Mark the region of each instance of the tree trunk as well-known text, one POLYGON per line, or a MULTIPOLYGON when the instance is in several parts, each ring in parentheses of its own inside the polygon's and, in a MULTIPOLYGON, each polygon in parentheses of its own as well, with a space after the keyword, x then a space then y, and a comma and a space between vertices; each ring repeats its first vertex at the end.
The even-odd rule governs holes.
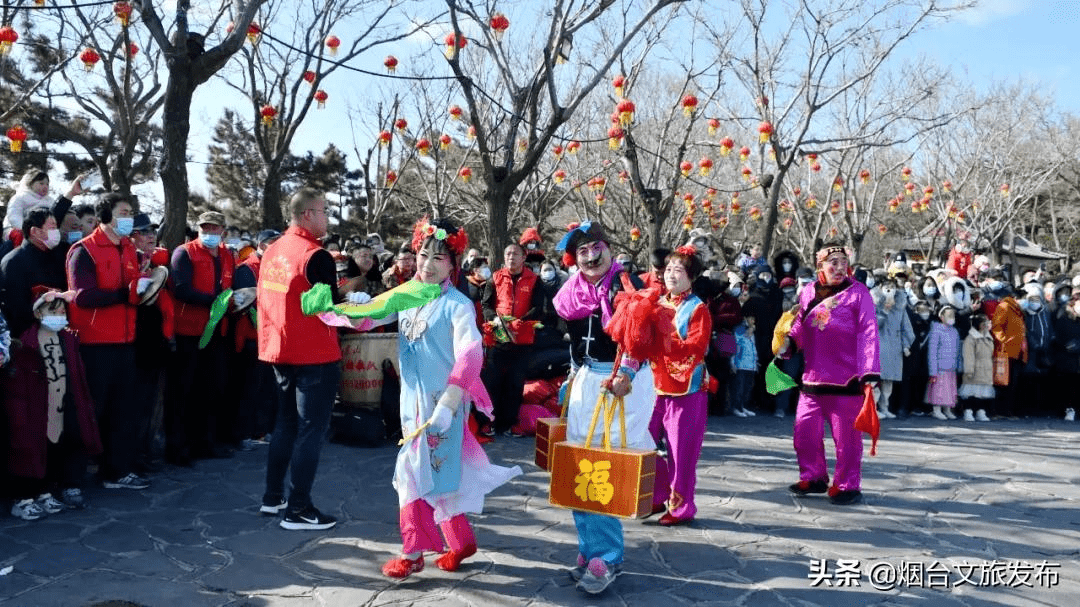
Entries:
POLYGON ((787 166, 783 165, 778 168, 769 190, 768 195, 764 197, 766 207, 764 229, 761 240, 763 254, 765 259, 771 259, 773 254, 773 240, 778 221, 778 200, 787 171, 787 166))
POLYGON ((488 204, 488 214, 487 243, 490 248, 489 257, 492 261, 501 258, 502 250, 510 243, 508 222, 509 210, 513 192, 513 188, 509 188, 504 184, 495 184, 489 187, 488 204))
POLYGON ((163 245, 171 250, 183 242, 187 223, 188 201, 189 192, 186 159, 187 145, 190 128, 190 110, 195 84, 190 76, 190 61, 180 61, 170 70, 163 108, 163 159, 161 173, 165 202, 163 245))
POLYGON ((279 163, 274 163, 268 167, 266 179, 264 185, 262 199, 262 229, 271 229, 282 230, 286 227, 281 205, 281 173, 279 163))

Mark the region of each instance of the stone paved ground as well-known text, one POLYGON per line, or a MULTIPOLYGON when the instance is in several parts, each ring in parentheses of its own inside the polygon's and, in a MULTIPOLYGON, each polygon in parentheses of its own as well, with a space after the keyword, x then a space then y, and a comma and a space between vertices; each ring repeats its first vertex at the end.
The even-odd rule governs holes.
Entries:
POLYGON ((591 598, 577 591, 563 570, 575 559, 576 538, 570 513, 547 504, 547 475, 532 466, 532 440, 502 438, 488 449, 494 461, 521 465, 525 474, 490 497, 486 513, 474 518, 481 551, 454 575, 433 566, 398 584, 380 576, 380 565, 398 549, 396 498, 389 483, 396 448, 361 449, 328 444, 314 492, 317 506, 339 517, 339 526, 326 532, 289 532, 256 512, 262 490, 265 448, 227 460, 199 462, 194 469, 166 468, 146 492, 91 490, 92 508, 32 523, 0 518, 0 569, 12 565, 14 571, 0 578, 0 606, 105 605, 191 606, 520 605, 853 605, 1069 605, 1080 595, 1080 464, 1077 427, 1057 420, 1021 420, 977 424, 919 419, 885 421, 878 455, 864 463, 864 504, 838 507, 821 498, 794 499, 785 489, 797 476, 790 440, 791 419, 757 418, 711 418, 699 470, 699 518, 689 527, 666 529, 651 520, 626 522, 626 573, 605 593, 591 598), (861 585, 836 588, 810 583, 811 561, 824 559, 828 573, 836 572, 838 559, 856 560, 861 585), (907 568, 912 582, 879 591, 870 582, 888 587, 889 573, 907 568), (1058 566, 1042 569, 1058 576, 1055 583, 1026 576, 1043 561, 1058 566), (956 584, 962 572, 985 585, 956 584), (1000 581, 978 569, 1000 570, 1000 581))

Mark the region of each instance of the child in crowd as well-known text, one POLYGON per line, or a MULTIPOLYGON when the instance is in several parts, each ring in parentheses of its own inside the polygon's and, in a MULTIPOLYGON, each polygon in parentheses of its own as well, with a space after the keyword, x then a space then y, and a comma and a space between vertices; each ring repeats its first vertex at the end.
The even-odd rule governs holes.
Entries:
POLYGON ((749 402, 758 367, 758 358, 754 339, 755 321, 754 316, 745 316, 742 323, 735 328, 736 348, 736 353, 731 360, 733 376, 729 398, 734 415, 741 417, 755 416, 754 412, 746 408, 746 404, 749 402))
POLYGON ((988 412, 994 403, 995 393, 993 382, 993 340, 990 334, 990 321, 984 314, 975 314, 972 318, 972 327, 963 343, 963 381, 958 391, 958 397, 963 405, 965 421, 989 421, 988 412))
POLYGON ((86 506, 81 487, 87 464, 87 456, 101 453, 102 449, 92 401, 75 333, 67 329, 67 303, 75 294, 49 290, 41 294, 32 305, 36 320, 21 336, 18 344, 12 352, 13 371, 4 388, 4 400, 10 431, 9 469, 12 474, 16 502, 12 508, 12 516, 30 521, 61 512, 67 507, 79 509, 86 506))
POLYGON ((962 363, 959 333, 954 326, 956 317, 954 308, 946 305, 939 312, 939 322, 932 323, 929 339, 928 352, 929 381, 926 393, 926 402, 933 406, 932 416, 939 420, 956 419, 952 411, 957 401, 957 388, 956 375, 962 368, 962 363))

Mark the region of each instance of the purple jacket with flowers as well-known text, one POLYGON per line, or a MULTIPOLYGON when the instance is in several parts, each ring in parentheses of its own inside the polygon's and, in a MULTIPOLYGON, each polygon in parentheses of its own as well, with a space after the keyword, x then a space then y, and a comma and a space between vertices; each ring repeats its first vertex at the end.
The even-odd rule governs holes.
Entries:
POLYGON ((928 360, 929 376, 933 377, 944 371, 959 372, 963 370, 962 352, 959 334, 955 327, 946 325, 940 322, 932 322, 928 342, 928 360))
POLYGON ((849 386, 854 382, 877 380, 880 372, 878 330, 875 306, 869 291, 863 283, 848 278, 838 292, 815 303, 817 282, 806 286, 800 294, 799 310, 796 314, 789 336, 797 347, 805 353, 805 369, 802 379, 804 386, 849 386))

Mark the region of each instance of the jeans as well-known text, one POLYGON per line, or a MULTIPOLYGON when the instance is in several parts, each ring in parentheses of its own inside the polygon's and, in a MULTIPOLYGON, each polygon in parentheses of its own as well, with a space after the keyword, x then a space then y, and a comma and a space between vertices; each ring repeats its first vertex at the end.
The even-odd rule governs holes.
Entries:
POLYGON ((730 384, 730 402, 732 409, 744 409, 748 408, 750 404, 752 391, 757 373, 752 370, 736 370, 730 384))
POLYGON ((299 512, 311 506, 311 492, 323 443, 329 426, 334 398, 339 388, 340 374, 340 362, 316 365, 273 365, 279 393, 279 409, 269 448, 264 499, 264 504, 278 504, 285 495, 284 482, 286 472, 291 469, 288 499, 290 512, 299 512))

